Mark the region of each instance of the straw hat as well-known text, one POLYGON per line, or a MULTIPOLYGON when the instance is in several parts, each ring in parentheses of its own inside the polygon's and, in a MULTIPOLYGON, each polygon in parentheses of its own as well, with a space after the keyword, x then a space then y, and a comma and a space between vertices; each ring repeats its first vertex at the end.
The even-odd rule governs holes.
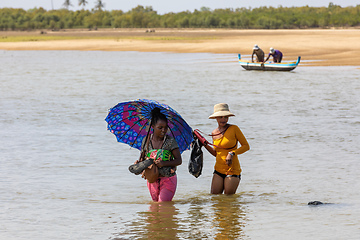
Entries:
POLYGON ((229 111, 229 107, 228 104, 224 103, 220 103, 215 105, 214 106, 214 113, 208 117, 210 118, 208 119, 215 119, 217 117, 228 116, 228 117, 232 116, 236 116, 234 114, 229 111))

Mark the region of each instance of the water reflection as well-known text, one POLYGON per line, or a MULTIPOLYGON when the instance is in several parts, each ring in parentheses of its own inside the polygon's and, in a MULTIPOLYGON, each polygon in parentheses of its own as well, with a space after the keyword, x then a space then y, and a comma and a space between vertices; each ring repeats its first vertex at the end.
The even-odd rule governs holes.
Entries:
POLYGON ((175 239, 177 234, 178 225, 178 221, 176 217, 178 213, 178 209, 174 206, 174 202, 164 202, 160 203, 151 203, 149 211, 145 213, 146 217, 146 221, 147 225, 143 226, 147 229, 145 230, 142 239, 175 239))
POLYGON ((113 238, 113 240, 128 239, 128 238, 135 239, 177 239, 177 235, 179 227, 178 223, 178 219, 176 216, 178 213, 178 209, 175 207, 174 202, 162 202, 160 203, 154 202, 149 205, 149 210, 145 212, 137 212, 138 216, 130 223, 128 223, 126 229, 122 229, 120 233, 116 233, 117 237, 113 238))
POLYGON ((245 227, 246 215, 244 209, 244 204, 239 201, 240 197, 236 195, 228 196, 222 195, 220 196, 214 196, 212 199, 213 204, 212 206, 214 213, 213 223, 217 230, 215 234, 215 239, 241 239, 244 235, 243 228, 245 227))
POLYGON ((219 195, 215 196, 212 195, 208 196, 201 196, 182 201, 178 201, 158 203, 151 203, 148 210, 144 212, 138 212, 136 218, 126 225, 116 236, 113 240, 128 239, 128 238, 135 239, 244 239, 246 235, 244 234, 243 229, 246 223, 245 203, 241 201, 241 196, 237 195, 231 196, 219 195))

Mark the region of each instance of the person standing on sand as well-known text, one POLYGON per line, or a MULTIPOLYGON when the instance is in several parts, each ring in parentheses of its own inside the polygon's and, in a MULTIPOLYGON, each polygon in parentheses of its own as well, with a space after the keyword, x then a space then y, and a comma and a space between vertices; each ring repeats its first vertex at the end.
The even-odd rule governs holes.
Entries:
POLYGON ((265 55, 263 50, 260 48, 259 47, 256 43, 253 48, 253 52, 252 54, 251 61, 254 62, 253 59, 254 54, 255 54, 257 58, 256 61, 259 62, 263 62, 264 60, 265 55))
POLYGON ((209 153, 216 157, 216 161, 211 186, 211 194, 222 194, 223 192, 228 195, 235 194, 241 179, 241 167, 237 155, 244 153, 250 149, 248 142, 238 126, 234 125, 228 124, 228 120, 230 116, 236 116, 229 111, 228 104, 222 103, 214 105, 214 113, 208 117, 211 119, 216 119, 218 126, 215 130, 212 131, 213 144, 214 148, 210 146, 207 141, 202 142, 202 143, 209 153), (238 142, 240 143, 240 147, 238 149, 238 142))
POLYGON ((270 49, 270 53, 269 53, 267 58, 266 59, 263 63, 264 63, 271 57, 269 56, 273 56, 273 59, 274 63, 281 63, 283 56, 282 52, 271 47, 270 49))

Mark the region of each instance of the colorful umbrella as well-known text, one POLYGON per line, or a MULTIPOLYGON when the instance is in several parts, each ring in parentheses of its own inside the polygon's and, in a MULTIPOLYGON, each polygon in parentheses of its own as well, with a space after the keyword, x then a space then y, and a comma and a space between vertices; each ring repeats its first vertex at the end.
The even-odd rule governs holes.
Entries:
POLYGON ((190 126, 186 122, 176 111, 169 106, 153 100, 139 99, 139 100, 120 103, 110 109, 108 115, 105 120, 108 124, 108 128, 117 138, 117 142, 125 143, 137 149, 141 150, 142 141, 148 133, 152 116, 151 111, 155 108, 159 108, 161 113, 165 115, 168 120, 169 131, 176 140, 179 146, 181 154, 184 150, 188 150, 193 139, 192 130, 190 126))

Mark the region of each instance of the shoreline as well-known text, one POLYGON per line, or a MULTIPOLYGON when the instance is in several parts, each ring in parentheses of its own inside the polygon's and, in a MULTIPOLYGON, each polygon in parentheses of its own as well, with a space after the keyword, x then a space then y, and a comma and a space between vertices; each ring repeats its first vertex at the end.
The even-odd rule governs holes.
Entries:
POLYGON ((312 66, 360 66, 360 45, 358 41, 360 37, 360 30, 356 29, 311 29, 301 30, 297 29, 287 30, 245 30, 223 29, 152 29, 156 32, 147 32, 148 29, 102 29, 89 31, 88 29, 67 29, 69 30, 53 31, 41 30, 27 32, 23 31, 0 31, 0 50, 70 50, 93 51, 128 51, 151 52, 198 53, 215 53, 251 55, 254 44, 258 44, 264 51, 267 57, 270 47, 281 50, 284 55, 283 62, 295 61, 298 56, 302 57, 301 65, 312 66))

